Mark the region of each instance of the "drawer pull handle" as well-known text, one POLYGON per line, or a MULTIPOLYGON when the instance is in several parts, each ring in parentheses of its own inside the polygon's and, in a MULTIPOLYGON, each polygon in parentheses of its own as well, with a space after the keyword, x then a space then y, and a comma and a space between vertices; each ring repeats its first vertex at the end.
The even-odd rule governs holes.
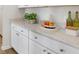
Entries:
POLYGON ((47 54, 51 54, 49 51, 47 54))
POLYGON ((17 36, 20 36, 18 35, 20 34, 16 33, 17 36))
POLYGON ((46 52, 46 50, 43 50, 43 52, 46 52))
POLYGON ((23 30, 20 31, 23 32, 23 30))
POLYGON ((37 37, 34 38, 37 39, 37 37))
POLYGON ((59 50, 62 52, 64 52, 64 50, 62 49, 59 50))

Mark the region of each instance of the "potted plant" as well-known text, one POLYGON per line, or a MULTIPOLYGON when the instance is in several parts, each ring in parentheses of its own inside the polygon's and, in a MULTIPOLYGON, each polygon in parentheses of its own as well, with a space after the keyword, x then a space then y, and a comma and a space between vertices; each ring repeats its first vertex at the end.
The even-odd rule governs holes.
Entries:
POLYGON ((36 23, 37 21, 37 14, 35 13, 25 13, 24 18, 25 19, 31 23, 36 23))

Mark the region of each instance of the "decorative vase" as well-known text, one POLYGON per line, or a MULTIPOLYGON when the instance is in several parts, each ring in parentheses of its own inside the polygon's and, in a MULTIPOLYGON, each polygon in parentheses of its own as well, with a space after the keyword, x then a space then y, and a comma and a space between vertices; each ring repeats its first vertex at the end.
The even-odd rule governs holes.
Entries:
POLYGON ((33 24, 36 23, 36 19, 32 19, 34 20, 29 20, 29 23, 33 24))
POLYGON ((24 19, 26 23, 34 24, 37 23, 37 20, 35 19, 30 20, 24 19))

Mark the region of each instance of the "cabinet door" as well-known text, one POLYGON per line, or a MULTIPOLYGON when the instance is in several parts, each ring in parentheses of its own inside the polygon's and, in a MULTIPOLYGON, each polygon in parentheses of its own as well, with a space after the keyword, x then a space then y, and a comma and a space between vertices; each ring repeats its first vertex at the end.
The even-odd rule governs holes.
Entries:
POLYGON ((18 43, 19 45, 19 39, 18 41, 19 37, 19 33, 12 29, 11 34, 11 43, 12 47, 16 50, 17 54, 19 49, 18 43))
POLYGON ((31 40, 29 40, 29 54, 53 54, 55 53, 51 51, 37 43, 31 40))
POLYGON ((36 43, 36 42, 29 40, 29 54, 43 54, 43 51, 41 50, 45 49, 36 43))
POLYGON ((19 48, 18 52, 22 54, 27 54, 28 52, 28 37, 23 36, 25 35, 20 34, 19 41, 19 48))
POLYGON ((28 38, 24 36, 18 32, 12 29, 12 37, 11 42, 12 46, 16 51, 16 52, 21 54, 28 53, 28 38))

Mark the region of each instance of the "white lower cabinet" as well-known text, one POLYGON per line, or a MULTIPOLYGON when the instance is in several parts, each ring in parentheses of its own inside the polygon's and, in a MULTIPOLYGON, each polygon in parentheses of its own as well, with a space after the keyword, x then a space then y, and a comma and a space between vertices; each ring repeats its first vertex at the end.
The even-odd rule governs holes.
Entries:
POLYGON ((19 43, 18 38, 19 40, 19 36, 18 32, 17 32, 12 29, 11 34, 11 43, 12 47, 16 50, 16 53, 19 49, 19 44, 18 46, 19 43))
POLYGON ((33 31, 30 31, 29 34, 30 35, 29 38, 44 46, 59 54, 78 54, 79 53, 79 49, 66 44, 55 40, 56 39, 51 39, 45 36, 33 31))
POLYGON ((48 49, 35 42, 30 39, 29 42, 29 54, 55 54, 55 53, 48 49))
POLYGON ((28 54, 28 37, 25 36, 17 31, 13 29, 12 28, 11 35, 11 39, 12 37, 11 42, 12 47, 16 50, 17 53, 24 54, 28 54))
POLYGON ((40 34, 40 33, 26 29, 22 28, 21 29, 19 25, 19 27, 17 26, 12 25, 11 30, 11 43, 12 47, 16 50, 17 53, 22 54, 56 54, 54 53, 58 54, 56 53, 61 54, 75 54, 79 53, 79 49, 69 45, 62 42, 60 42, 52 38, 52 39, 49 38, 45 36, 40 34))
POLYGON ((19 39, 19 48, 18 52, 22 54, 28 54, 28 38, 21 34, 18 36, 20 36, 19 39))

